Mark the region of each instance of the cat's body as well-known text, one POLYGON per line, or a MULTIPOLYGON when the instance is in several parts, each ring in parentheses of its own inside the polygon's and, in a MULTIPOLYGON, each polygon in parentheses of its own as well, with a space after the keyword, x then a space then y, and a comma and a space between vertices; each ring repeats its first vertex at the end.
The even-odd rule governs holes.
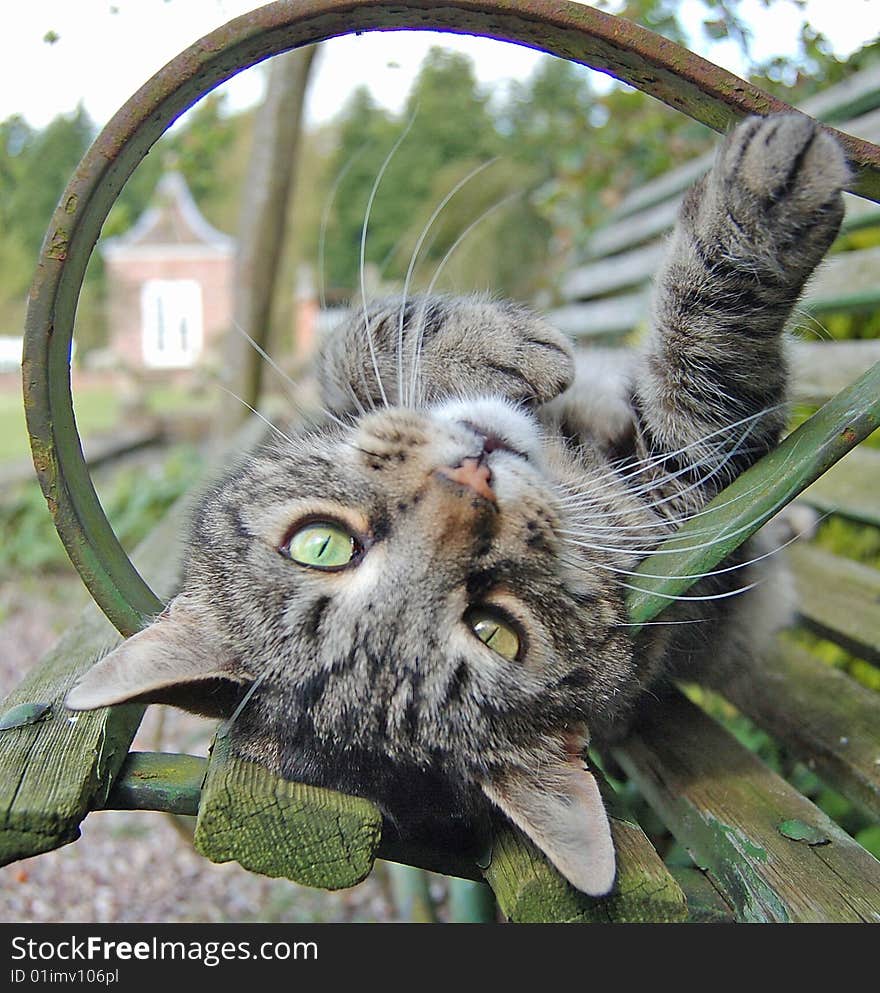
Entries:
MULTIPOLYGON (((775 444, 784 425, 785 365, 781 330, 807 278, 828 248, 839 226, 847 164, 834 142, 805 117, 789 116, 746 121, 725 141, 714 169, 688 194, 655 290, 653 329, 643 350, 630 359, 576 357, 564 338, 522 307, 482 300, 431 298, 358 307, 325 346, 317 372, 331 417, 321 425, 249 455, 206 495, 193 522, 183 591, 155 623, 96 666, 71 695, 70 705, 85 708, 132 699, 177 701, 203 712, 226 714, 252 689, 232 728, 242 753, 293 779, 368 797, 380 805, 390 830, 426 842, 476 849, 484 844, 499 809, 529 834, 573 883, 588 892, 604 893, 613 882, 614 858, 601 798, 583 762, 584 746, 625 734, 641 699, 671 675, 702 676, 709 660, 717 669, 738 664, 777 614, 765 587, 739 597, 724 596, 753 582, 755 565, 703 578, 692 590, 663 617, 697 623, 648 625, 634 637, 625 609, 633 568, 675 527, 775 444)), ((747 545, 725 567, 756 555, 747 545)))

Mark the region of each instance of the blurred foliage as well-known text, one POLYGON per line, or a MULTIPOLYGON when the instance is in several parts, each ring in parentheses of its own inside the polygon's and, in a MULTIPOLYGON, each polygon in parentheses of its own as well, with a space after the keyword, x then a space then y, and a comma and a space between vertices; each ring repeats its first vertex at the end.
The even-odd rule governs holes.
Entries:
MULTIPOLYGON (((514 83, 488 103, 466 58, 436 49, 430 54, 399 119, 373 104, 367 90, 357 93, 340 115, 338 152, 329 160, 324 197, 327 204, 335 178, 344 174, 328 211, 328 224, 322 240, 315 222, 303 232, 309 245, 325 241, 326 283, 341 298, 358 292, 360 238, 366 205, 385 156, 408 126, 409 132, 388 165, 372 206, 365 256, 387 282, 400 283, 425 220, 457 182, 479 161, 500 154, 507 168, 500 179, 496 165, 481 174, 451 200, 425 242, 423 288, 454 241, 492 200, 472 193, 470 186, 489 187, 501 209, 475 227, 455 254, 467 260, 448 268, 449 282, 457 291, 487 288, 525 300, 550 287, 595 226, 601 223, 627 192, 710 148, 718 138, 708 128, 623 85, 597 86, 595 75, 580 65, 546 56, 527 80, 514 83)), ((835 57, 826 39, 803 20, 795 54, 759 63, 751 57, 751 28, 742 16, 740 0, 701 0, 704 39, 736 43, 756 81, 795 102, 880 58, 880 46, 874 42, 844 62, 835 57)), ((610 1, 598 4, 686 45, 688 40, 677 0, 610 1)))
MULTIPOLYGON (((329 174, 339 178, 325 235, 325 278, 328 286, 344 288, 350 294, 359 287, 361 241, 368 207, 372 198, 364 260, 375 265, 384 279, 403 280, 410 260, 400 247, 412 233, 414 216, 421 217, 434 208, 437 176, 449 173, 450 164, 457 164, 452 185, 477 163, 500 152, 500 143, 485 96, 480 93, 470 58, 435 47, 428 54, 410 92, 400 121, 375 104, 366 87, 358 88, 342 112, 337 151, 329 163, 329 174), (374 186, 383 169, 382 180, 374 193, 374 186)), ((446 239, 435 239, 424 254, 429 258, 439 258, 451 246, 446 239)))
MULTIPOLYGON (((172 504, 195 484, 204 468, 203 460, 198 451, 189 446, 181 446, 170 451, 165 458, 145 464, 140 461, 114 470, 102 488, 102 503, 111 525, 126 550, 130 550, 155 527, 172 504)), ((0 528, 5 536, 0 548, 0 579, 48 571, 71 569, 69 560, 57 534, 38 485, 34 482, 18 486, 0 499, 0 528)))

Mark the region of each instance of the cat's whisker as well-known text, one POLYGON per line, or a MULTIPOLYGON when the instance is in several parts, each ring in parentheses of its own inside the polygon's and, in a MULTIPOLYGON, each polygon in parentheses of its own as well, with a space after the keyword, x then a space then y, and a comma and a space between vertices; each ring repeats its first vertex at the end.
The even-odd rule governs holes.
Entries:
POLYGON ((350 441, 344 441, 343 443, 347 446, 360 453, 375 458, 380 459, 383 457, 381 453, 371 451, 371 450, 361 447, 350 441))
POLYGON ((478 165, 457 182, 441 201, 430 216, 418 238, 407 269, 403 286, 399 316, 397 352, 398 362, 398 401, 406 406, 411 402, 412 397, 406 397, 404 392, 403 373, 403 347, 405 308, 411 281, 421 248, 436 219, 450 201, 468 182, 497 161, 498 156, 478 165))
MULTIPOLYGON (((589 520, 600 520, 616 516, 616 510, 597 505, 597 500, 600 495, 597 490, 591 487, 589 478, 585 483, 581 493, 557 499, 558 507, 569 513, 589 513, 589 520)), ((710 513, 720 509, 720 505, 710 509, 681 514, 666 514, 661 522, 642 525, 631 525, 638 527, 663 527, 671 524, 680 524, 706 513, 710 513)), ((645 509, 653 509, 665 503, 666 499, 641 505, 645 509)), ((668 482, 673 476, 669 475, 646 489, 649 491, 668 482)), ((760 487, 756 485, 734 499, 740 499, 760 487)), ((759 449, 744 449, 739 454, 758 453, 759 449)), ((633 495, 635 491, 627 489, 627 495, 633 495)), ((614 529, 618 525, 613 525, 605 529, 614 529)))
MULTIPOLYGON (((233 321, 233 326, 238 333, 243 336, 250 345, 261 357, 279 376, 286 387, 285 391, 291 404, 298 415, 305 418, 306 410, 297 400, 294 394, 297 388, 297 384, 269 354, 240 325, 237 321, 233 321)), ((342 427, 348 427, 343 420, 325 406, 321 406, 318 411, 342 427)))
MULTIPOLYGON (((690 485, 680 489, 675 489, 673 493, 667 497, 655 500, 645 506, 649 509, 655 509, 661 506, 680 500, 688 493, 704 487, 707 482, 722 471, 728 463, 740 453, 741 446, 754 426, 750 426, 737 443, 727 454, 723 460, 709 472, 690 485)), ((709 459, 705 459, 689 464, 673 473, 667 473, 660 479, 654 479, 639 487, 627 488, 627 495, 636 497, 663 488, 669 487, 672 482, 681 476, 696 473, 709 459)), ((586 494, 591 497, 597 490, 591 488, 586 494)))
POLYGON ((369 146, 365 144, 353 154, 343 166, 333 183, 322 212, 318 242, 318 276, 319 298, 321 310, 326 310, 325 259, 326 236, 331 211, 340 187, 348 173, 369 146))
MULTIPOLYGON (((725 435, 743 425, 757 420, 769 414, 777 412, 788 405, 785 402, 763 408, 759 411, 715 430, 676 450, 658 455, 651 455, 639 460, 622 459, 629 471, 623 473, 618 470, 610 469, 604 472, 601 477, 616 482, 620 481, 624 482, 651 469, 656 467, 669 460, 678 457, 720 435, 725 435)), ((724 443, 723 439, 717 443, 719 447, 724 443)), ((572 485, 563 483, 560 485, 572 485)))
POLYGON ((365 269, 365 254, 369 221, 374 201, 383 177, 396 152, 409 133, 415 120, 417 111, 414 111, 401 134, 395 142, 382 164, 377 175, 369 195, 360 237, 359 278, 364 321, 364 328, 376 381, 384 406, 389 407, 388 399, 381 376, 371 330, 366 290, 365 269))
POLYGON ((520 190, 506 196, 492 205, 475 218, 460 234, 439 263, 431 280, 424 294, 425 303, 420 313, 420 319, 417 323, 417 333, 415 343, 410 389, 410 397, 415 399, 416 404, 420 404, 422 400, 420 385, 420 363, 421 349, 425 326, 428 302, 444 268, 454 253, 461 244, 476 227, 490 216, 509 203, 525 194, 526 190, 520 190))
POLYGON ((703 624, 710 620, 710 618, 693 618, 685 619, 664 621, 632 622, 616 622, 610 625, 617 628, 622 627, 638 627, 636 628, 660 626, 703 624))
POLYGON ((797 324, 792 330, 796 332, 800 331, 811 334, 820 340, 833 341, 834 337, 830 330, 809 311, 801 306, 795 306, 792 311, 795 314, 809 322, 809 325, 797 324))
POLYGON ((676 554, 688 551, 696 551, 711 547, 735 537, 744 532, 755 529, 756 521, 761 517, 767 522, 780 510, 790 502, 790 497, 783 497, 757 516, 732 530, 727 530, 717 535, 710 541, 693 545, 680 546, 671 549, 651 547, 645 548, 604 546, 578 540, 572 543, 582 548, 619 554, 636 554, 653 555, 676 554))
MULTIPOLYGON (((718 600, 742 594, 760 585, 765 580, 759 579, 753 583, 721 594, 696 596, 656 594, 666 599, 690 601, 692 602, 718 600)), ((688 619, 666 620, 643 622, 614 622, 608 626, 614 627, 629 627, 666 626, 686 624, 703 624, 710 618, 690 618, 688 619)), ((560 560, 578 569, 584 569, 584 563, 577 563, 563 557, 560 560)), ((637 592, 652 592, 621 582, 621 586, 637 592)))
POLYGON ((658 591, 646 590, 640 587, 621 582, 620 585, 632 591, 655 596, 672 601, 685 601, 692 602, 711 601, 725 599, 745 593, 762 584, 765 580, 761 579, 742 587, 721 593, 702 595, 666 594, 658 591))
POLYGON ((293 439, 279 428, 261 412, 256 409, 235 393, 224 386, 218 383, 218 387, 247 408, 252 413, 262 421, 276 434, 292 446, 296 444, 293 439))
MULTIPOLYGON (((758 490, 764 488, 765 483, 758 483, 742 493, 711 507, 707 507, 693 513, 670 516, 655 521, 639 524, 626 523, 625 527, 628 532, 638 532, 659 529, 670 531, 700 517, 707 517, 720 511, 749 496, 758 490)), ((620 523, 605 525, 592 523, 597 520, 606 520, 614 515, 612 511, 604 511, 600 513, 594 513, 575 522, 583 526, 577 530, 559 529, 559 533, 576 536, 587 537, 598 532, 608 532, 619 533, 624 526, 620 523)), ((709 527, 689 532, 694 536, 713 533, 714 529, 709 527)), ((579 510, 584 511, 600 509, 592 507, 586 501, 583 506, 574 508, 575 512, 579 510)))
MULTIPOLYGON (((718 465, 705 475, 683 489, 677 489, 669 496, 653 501, 646 505, 649 509, 655 509, 674 501, 679 501, 687 494, 696 490, 704 489, 709 480, 722 473, 725 468, 739 454, 742 447, 754 427, 754 422, 718 465)), ((672 480, 677 478, 682 474, 692 473, 698 471, 704 463, 699 462, 668 476, 663 482, 666 486, 672 480)), ((639 495, 657 489, 659 484, 652 482, 629 492, 639 495)))
POLYGON ((234 724, 245 707, 268 674, 265 672, 253 681, 237 706, 230 716, 224 723, 224 731, 228 732, 234 724))
POLYGON ((604 564, 596 561, 589 561, 589 568, 597 567, 602 570, 638 578, 655 579, 698 580, 712 576, 716 576, 744 569, 759 562, 763 561, 778 553, 802 537, 801 533, 797 533, 781 544, 761 554, 735 565, 693 574, 653 574, 635 570, 629 570, 604 564))

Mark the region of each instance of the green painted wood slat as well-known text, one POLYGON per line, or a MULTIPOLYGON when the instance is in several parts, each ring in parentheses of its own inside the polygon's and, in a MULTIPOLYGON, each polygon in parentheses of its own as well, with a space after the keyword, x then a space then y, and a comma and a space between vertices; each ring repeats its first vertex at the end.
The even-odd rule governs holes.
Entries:
MULTIPOLYGON (((799 616, 808 627, 821 636, 835 642, 852 654, 880 665, 880 571, 804 543, 797 543, 788 549, 787 557, 792 566, 795 581, 799 616)), ((880 728, 880 713, 877 719, 880 728)))
POLYGON ((632 737, 613 751, 616 758, 679 840, 722 893, 742 922, 880 922, 880 863, 800 793, 764 765, 727 732, 681 694, 670 694, 653 714, 647 714, 632 737), (811 841, 795 840, 803 832, 811 841))
POLYGON ((736 707, 783 744, 797 758, 814 771, 832 788, 854 802, 873 818, 880 818, 880 704, 877 693, 859 684, 845 673, 821 661, 799 646, 782 637, 765 659, 726 687, 723 693, 736 707))

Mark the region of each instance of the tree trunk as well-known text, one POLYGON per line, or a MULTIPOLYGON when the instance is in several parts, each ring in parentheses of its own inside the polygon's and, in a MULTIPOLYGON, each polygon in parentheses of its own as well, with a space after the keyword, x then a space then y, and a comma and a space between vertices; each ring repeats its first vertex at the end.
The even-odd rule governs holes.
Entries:
MULTIPOLYGON (((225 352, 225 378, 230 390, 252 407, 256 407, 260 397, 265 362, 243 335, 242 330, 266 351, 271 325, 273 305, 291 192, 295 184, 305 91, 317 47, 309 46, 275 57, 270 64, 265 98, 257 112, 252 151, 243 195, 234 283, 234 326, 230 331, 225 352)), ((250 414, 244 404, 230 402, 223 405, 220 425, 225 434, 250 414)))

